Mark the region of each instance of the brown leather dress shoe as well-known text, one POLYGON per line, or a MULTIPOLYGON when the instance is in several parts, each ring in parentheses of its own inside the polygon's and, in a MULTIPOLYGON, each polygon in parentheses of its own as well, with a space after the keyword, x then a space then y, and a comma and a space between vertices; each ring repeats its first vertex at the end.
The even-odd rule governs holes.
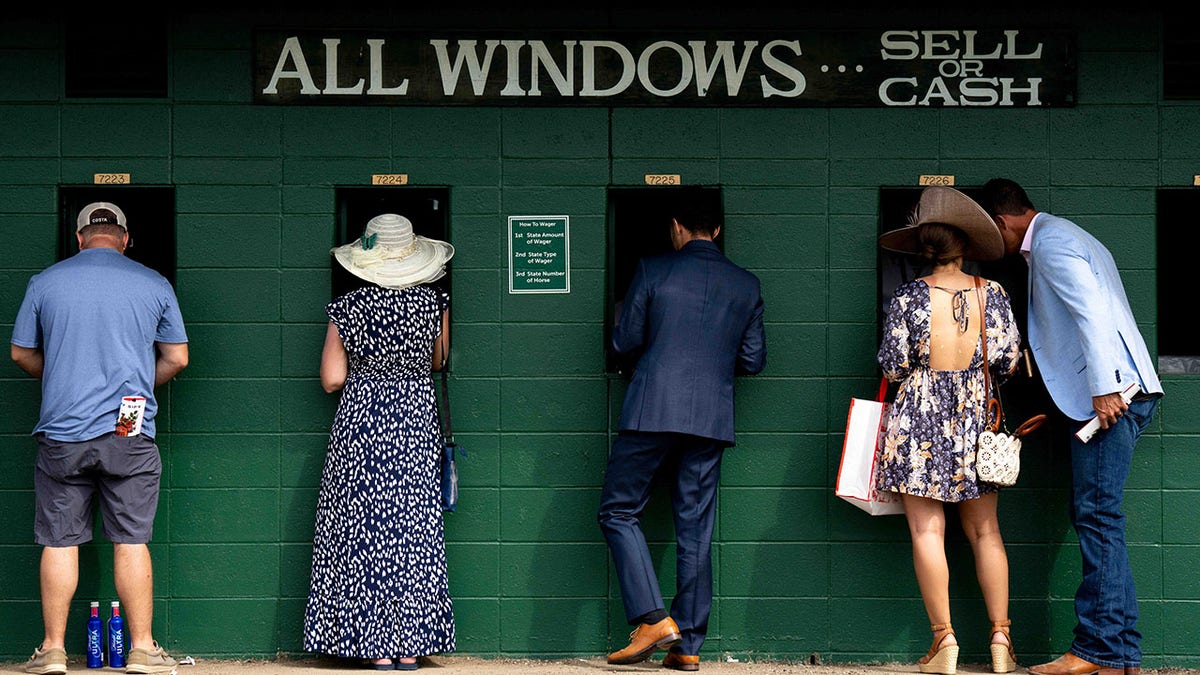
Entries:
POLYGON ((698 671, 700 658, 698 655, 690 655, 677 653, 669 650, 662 663, 663 667, 683 671, 698 671))
POLYGON ((1124 675, 1140 675, 1140 667, 1132 666, 1126 666, 1124 669, 1124 675))
POLYGON ((1110 668, 1091 663, 1069 652, 1051 662, 1033 666, 1029 668, 1029 672, 1035 675, 1125 675, 1124 668, 1110 668))
POLYGON ((654 624, 640 624, 630 634, 630 644, 625 648, 608 655, 607 660, 609 664, 627 665, 644 661, 654 652, 659 649, 665 649, 681 642, 681 634, 675 621, 668 617, 654 624))

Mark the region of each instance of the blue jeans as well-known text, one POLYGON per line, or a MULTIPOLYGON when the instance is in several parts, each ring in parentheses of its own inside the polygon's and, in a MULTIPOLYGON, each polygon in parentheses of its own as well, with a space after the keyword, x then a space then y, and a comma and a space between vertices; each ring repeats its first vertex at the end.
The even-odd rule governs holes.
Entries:
POLYGON ((1076 626, 1070 652, 1092 663, 1110 668, 1141 667, 1140 634, 1137 630, 1138 604, 1125 538, 1125 517, 1122 511, 1123 492, 1137 441, 1150 422, 1158 404, 1158 399, 1131 402, 1126 413, 1109 429, 1100 431, 1086 444, 1071 435, 1072 481, 1072 517, 1082 555, 1082 580, 1075 595, 1076 626))

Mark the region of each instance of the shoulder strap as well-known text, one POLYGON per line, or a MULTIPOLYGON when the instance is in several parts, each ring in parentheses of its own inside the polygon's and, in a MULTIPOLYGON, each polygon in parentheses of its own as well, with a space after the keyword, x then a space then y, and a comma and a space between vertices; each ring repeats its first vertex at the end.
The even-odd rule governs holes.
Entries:
POLYGON ((981 277, 975 275, 974 280, 976 292, 979 299, 981 343, 984 379, 985 383, 984 394, 986 413, 990 419, 984 425, 993 432, 999 431, 1002 414, 1002 409, 998 397, 993 397, 990 373, 990 365, 987 348, 986 319, 986 292, 983 286, 983 281, 981 277))

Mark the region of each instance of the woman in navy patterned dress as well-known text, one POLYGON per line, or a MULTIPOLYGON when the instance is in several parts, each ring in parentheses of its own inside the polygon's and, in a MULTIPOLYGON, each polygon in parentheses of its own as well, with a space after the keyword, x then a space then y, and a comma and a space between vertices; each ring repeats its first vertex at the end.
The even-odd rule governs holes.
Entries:
POLYGON ((1016 668, 1008 621, 1008 564, 997 517, 997 487, 978 481, 975 470, 976 440, 986 424, 986 400, 981 343, 981 318, 986 324, 987 354, 993 380, 998 383, 1016 369, 1020 339, 1008 295, 998 283, 989 281, 977 292, 974 277, 961 271, 964 259, 993 260, 1004 254, 1000 231, 983 209, 963 194, 949 187, 926 188, 909 226, 883 234, 879 244, 886 249, 919 255, 931 273, 896 288, 887 312, 878 361, 886 377, 899 385, 887 424, 886 436, 877 471, 879 490, 901 493, 912 541, 915 572, 933 633, 933 647, 918 661, 921 672, 955 674, 959 649, 950 616, 948 563, 945 555, 945 503, 955 503, 975 557, 977 574, 992 628, 989 638, 994 672, 1008 672, 1016 668))
POLYGON ((452 603, 448 590, 439 476, 441 438, 431 373, 444 365, 448 342, 448 295, 429 283, 441 277, 453 250, 448 243, 413 236, 410 221, 392 213, 371 219, 362 238, 332 251, 348 271, 372 283, 338 297, 326 306, 329 321, 321 365, 321 382, 327 392, 342 391, 331 430, 316 511, 310 590, 306 608, 303 644, 307 651, 359 659, 376 670, 415 670, 419 656, 455 651, 452 603))

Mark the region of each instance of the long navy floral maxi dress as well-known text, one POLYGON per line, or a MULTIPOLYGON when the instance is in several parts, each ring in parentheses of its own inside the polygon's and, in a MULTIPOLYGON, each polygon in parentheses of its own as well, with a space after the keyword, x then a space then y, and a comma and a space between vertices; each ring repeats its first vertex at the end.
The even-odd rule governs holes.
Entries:
POLYGON ((306 608, 303 645, 307 652, 371 659, 419 656, 455 651, 452 603, 448 590, 438 467, 441 443, 434 387, 430 376, 432 344, 440 333, 442 312, 449 300, 442 290, 427 285, 395 290, 369 286, 346 293, 327 305, 326 312, 342 337, 349 359, 348 375, 332 425, 316 511, 310 592, 306 608))
MULTIPOLYGON (((951 502, 973 499, 998 489, 994 484, 976 481, 976 440, 985 427, 985 401, 982 351, 978 344, 970 365, 964 370, 934 370, 930 368, 930 287, 920 279, 903 284, 893 293, 887 313, 883 337, 877 358, 886 378, 900 383, 891 410, 877 474, 878 489, 951 502)), ((997 282, 986 282, 986 328, 993 386, 1003 381, 1019 357, 1020 337, 1007 293, 997 282)), ((979 313, 977 296, 973 290, 967 295, 972 312, 979 313)))

